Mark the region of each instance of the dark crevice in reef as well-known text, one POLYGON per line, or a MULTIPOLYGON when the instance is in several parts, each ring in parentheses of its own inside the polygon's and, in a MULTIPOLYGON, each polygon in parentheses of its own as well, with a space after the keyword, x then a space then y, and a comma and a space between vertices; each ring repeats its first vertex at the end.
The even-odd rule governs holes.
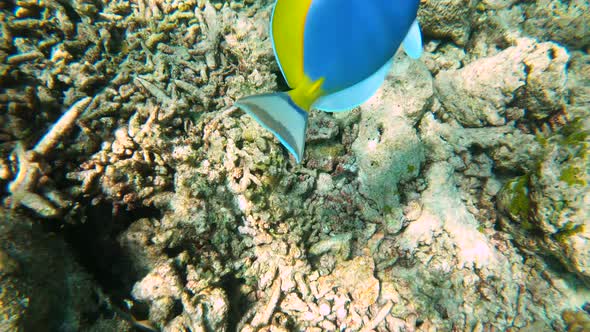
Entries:
POLYGON ((140 208, 130 211, 120 209, 116 215, 112 213, 112 204, 104 203, 87 208, 85 223, 64 226, 65 240, 71 247, 79 262, 111 298, 116 302, 128 297, 135 282, 143 277, 139 271, 134 271, 130 256, 121 247, 117 241, 118 235, 126 229, 133 221, 147 217, 159 218, 159 210, 152 208, 140 208))
POLYGON ((9 0, 5 1, 0 1, 0 9, 3 9, 7 11, 8 12, 13 12, 16 6, 16 4, 14 0, 9 0))
POLYGON ((221 286, 224 290, 228 299, 229 307, 227 327, 227 331, 237 331, 237 328, 240 321, 249 308, 247 298, 241 293, 241 287, 246 280, 237 278, 232 275, 227 275, 222 278, 221 286))
POLYGON ((167 247, 163 248, 163 252, 165 253, 167 257, 171 258, 175 258, 176 257, 180 254, 186 250, 187 249, 183 246, 177 246, 175 247, 167 247))
POLYGON ((82 22, 82 19, 75 9, 69 1, 62 0, 58 0, 57 2, 62 5, 65 12, 69 19, 74 23, 78 23, 82 22))

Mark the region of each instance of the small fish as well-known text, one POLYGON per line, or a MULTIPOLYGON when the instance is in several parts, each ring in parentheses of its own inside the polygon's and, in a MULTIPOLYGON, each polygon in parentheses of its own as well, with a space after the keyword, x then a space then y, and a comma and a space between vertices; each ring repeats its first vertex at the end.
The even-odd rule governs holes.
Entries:
POLYGON ((153 326, 149 320, 137 320, 133 314, 130 311, 129 307, 133 305, 133 302, 129 300, 124 300, 125 306, 119 306, 112 303, 112 301, 101 292, 99 295, 106 305, 108 309, 122 319, 127 321, 136 329, 141 331, 150 332, 158 332, 159 330, 153 326))
POLYGON ((420 0, 276 0, 270 24, 274 52, 281 71, 291 90, 287 92, 271 93, 251 96, 239 99, 234 105, 250 115, 264 127, 272 132, 295 158, 298 164, 303 157, 305 145, 305 133, 309 110, 313 108, 329 112, 345 111, 356 107, 371 97, 382 84, 393 63, 393 57, 402 42, 406 53, 413 58, 418 58, 422 51, 421 33, 416 17, 420 0))
POLYGON ((112 306, 113 311, 122 319, 127 321, 135 328, 142 331, 149 332, 158 332, 158 329, 153 326, 149 320, 138 320, 131 314, 115 306, 112 306))

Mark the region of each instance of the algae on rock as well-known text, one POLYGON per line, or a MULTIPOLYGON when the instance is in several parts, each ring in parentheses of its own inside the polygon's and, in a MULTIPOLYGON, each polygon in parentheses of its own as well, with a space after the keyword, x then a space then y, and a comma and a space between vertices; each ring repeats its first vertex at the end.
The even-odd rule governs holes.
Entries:
POLYGON ((493 56, 477 60, 458 70, 441 71, 437 76, 435 83, 437 94, 445 110, 465 127, 500 126, 515 118, 506 113, 513 107, 522 108, 527 116, 537 119, 545 118, 561 109, 565 102, 566 78, 566 65, 569 57, 565 49, 553 43, 538 43, 531 39, 523 38, 516 41, 516 45, 508 48, 493 56))
POLYGON ((590 123, 587 118, 575 120, 544 141, 544 154, 538 160, 537 167, 527 174, 508 182, 499 194, 498 205, 503 214, 500 218, 503 227, 514 236, 518 244, 531 251, 555 256, 568 270, 577 273, 585 282, 590 282, 590 255, 587 249, 590 245, 590 212, 587 207, 590 196, 590 190, 587 184, 590 180, 590 162, 588 158, 590 123))
MULTIPOLYGON (((425 157, 422 144, 413 126, 430 104, 433 92, 432 77, 424 65, 403 56, 397 58, 400 67, 389 76, 384 85, 371 99, 361 106, 361 119, 359 125, 359 134, 352 147, 359 169, 360 192, 368 199, 375 204, 380 211, 387 211, 387 215, 399 209, 399 195, 398 187, 401 182, 409 181, 419 175, 425 157), (413 98, 403 98, 410 93, 413 98)), ((395 214, 387 218, 399 219, 399 215, 395 214)), ((399 230, 402 225, 397 225, 393 227, 399 230)))

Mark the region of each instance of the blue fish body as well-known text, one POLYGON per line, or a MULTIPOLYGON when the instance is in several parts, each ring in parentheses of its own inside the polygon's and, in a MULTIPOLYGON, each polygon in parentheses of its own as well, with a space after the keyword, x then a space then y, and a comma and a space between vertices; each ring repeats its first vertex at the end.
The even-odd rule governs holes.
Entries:
POLYGON ((304 30, 304 70, 313 81, 325 77, 323 88, 328 93, 338 91, 351 86, 365 79, 375 72, 393 57, 403 40, 416 16, 419 1, 396 0, 353 0, 349 1, 335 0, 316 0, 311 2, 304 30))
POLYGON ((301 161, 304 152, 307 112, 312 108, 333 112, 354 108, 372 96, 385 79, 393 62, 393 56, 403 41, 405 52, 415 58, 421 55, 421 38, 416 16, 420 0, 276 0, 271 21, 271 36, 274 51, 282 73, 292 90, 288 92, 250 96, 237 101, 235 105, 252 116, 264 127, 272 132, 294 156, 297 162, 301 161))

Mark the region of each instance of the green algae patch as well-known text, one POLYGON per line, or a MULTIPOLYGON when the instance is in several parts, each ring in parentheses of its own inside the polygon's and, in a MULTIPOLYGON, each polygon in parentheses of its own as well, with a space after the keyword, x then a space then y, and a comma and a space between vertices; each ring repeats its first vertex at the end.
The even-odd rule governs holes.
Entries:
POLYGON ((559 179, 564 182, 571 186, 576 185, 580 185, 585 186, 587 183, 584 177, 584 172, 581 168, 571 165, 564 168, 561 172, 559 179))
POLYGON ((538 143, 544 148, 548 146, 548 142, 549 142, 548 138, 543 135, 544 134, 538 133, 535 135, 535 139, 537 143, 538 143))
POLYGON ((584 130, 572 133, 564 138, 562 142, 565 145, 575 145, 580 144, 584 142, 588 139, 588 134, 590 133, 587 131, 582 131, 584 130))
POLYGON ((516 217, 525 227, 525 221, 528 221, 530 211, 531 203, 530 199, 528 195, 529 190, 528 187, 530 179, 528 175, 524 175, 516 178, 511 181, 507 183, 506 188, 508 190, 511 197, 511 201, 508 207, 511 216, 516 217))
POLYGON ((559 231, 559 232, 555 234, 555 240, 562 244, 570 237, 574 235, 585 231, 585 225, 576 225, 572 223, 567 223, 564 228, 559 231))
POLYGON ((333 143, 331 144, 324 144, 310 147, 310 155, 314 158, 326 158, 324 157, 335 158, 341 156, 345 153, 344 148, 341 144, 337 143, 333 143))
POLYGON ((562 134, 564 137, 560 143, 563 145, 575 145, 586 142, 590 134, 590 130, 586 130, 584 127, 584 124, 581 118, 577 118, 568 125, 562 129, 562 134))
POLYGON ((567 149, 569 155, 567 161, 561 167, 559 180, 564 182, 569 186, 577 185, 586 186, 587 184, 587 176, 588 150, 589 146, 588 141, 590 130, 584 130, 583 123, 578 119, 573 121, 570 125, 564 128, 562 133, 563 137, 560 141, 560 145, 567 149))

